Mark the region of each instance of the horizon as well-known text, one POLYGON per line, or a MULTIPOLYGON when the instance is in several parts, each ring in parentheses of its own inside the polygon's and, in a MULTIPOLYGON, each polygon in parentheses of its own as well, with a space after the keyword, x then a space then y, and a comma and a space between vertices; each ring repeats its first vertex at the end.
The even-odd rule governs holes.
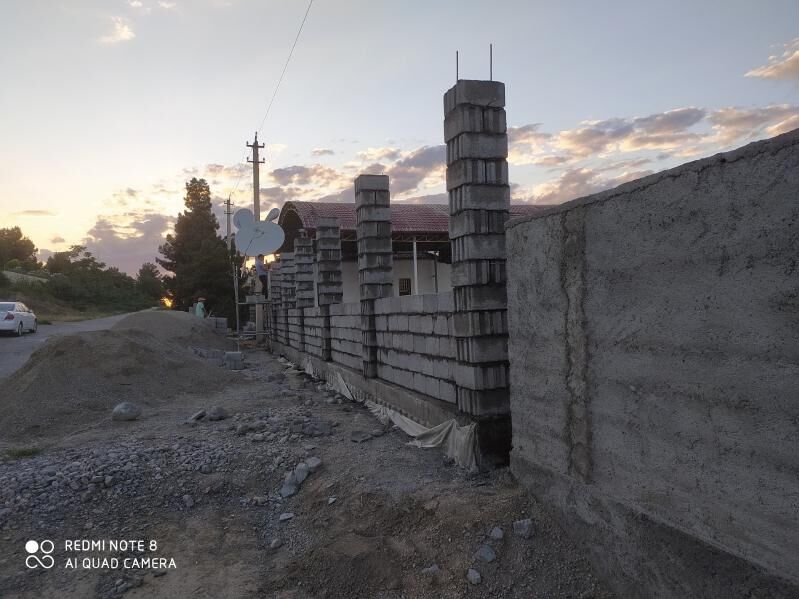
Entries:
POLYGON ((492 4, 491 10, 508 20, 493 29, 485 26, 485 6, 474 2, 443 2, 431 7, 416 1, 399 6, 358 1, 341 5, 315 0, 268 118, 260 125, 307 7, 307 2, 199 1, 90 0, 73 3, 30 2, 5 8, 1 25, 5 87, 0 93, 1 150, 0 201, 5 226, 18 226, 38 246, 40 259, 75 244, 85 245, 101 260, 130 274, 157 256, 157 248, 183 208, 184 183, 194 176, 208 180, 218 218, 229 193, 236 207, 252 207, 251 165, 245 162, 255 130, 266 147, 260 189, 262 215, 288 200, 353 201, 352 180, 360 173, 384 172, 391 178, 392 201, 445 203, 442 94, 455 83, 455 50, 460 52, 460 78, 488 78, 488 43, 494 46, 493 78, 506 83, 511 191, 514 203, 560 203, 799 127, 799 6, 784 0, 762 6, 729 2, 722 14, 711 3, 646 6, 627 1, 580 10, 515 1, 492 4), (477 32, 466 40, 461 31, 477 32))

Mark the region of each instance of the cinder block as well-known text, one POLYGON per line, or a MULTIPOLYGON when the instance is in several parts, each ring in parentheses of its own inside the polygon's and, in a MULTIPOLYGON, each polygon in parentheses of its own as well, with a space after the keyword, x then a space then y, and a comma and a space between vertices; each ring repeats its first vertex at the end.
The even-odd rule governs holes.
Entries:
POLYGON ((471 235, 457 238, 452 240, 452 259, 453 263, 469 260, 494 260, 505 259, 506 255, 505 238, 504 234, 486 234, 482 235, 471 235))
POLYGON ((465 286, 463 287, 456 287, 453 292, 455 303, 455 311, 494 310, 499 310, 506 309, 507 303, 507 294, 505 286, 465 286))
POLYGON ((503 134, 507 131, 505 110, 499 108, 485 108, 467 105, 460 105, 445 116, 444 122, 445 142, 448 142, 459 135, 466 133, 503 134))
POLYGON ((507 162, 503 159, 463 159, 448 165, 446 172, 446 189, 450 191, 462 185, 494 185, 503 186, 508 185, 508 173, 507 162))
POLYGON ((495 260, 476 260, 465 262, 460 262, 453 264, 451 271, 451 283, 453 287, 459 287, 473 285, 505 285, 507 281, 507 275, 506 260, 502 259, 495 260))
POLYGON ((464 79, 459 81, 444 94, 444 114, 451 112, 458 104, 469 104, 484 107, 500 108, 505 106, 505 87, 502 81, 468 80, 464 79))
POLYGON ((508 360, 508 338, 504 335, 498 335, 496 336, 456 338, 457 356, 458 362, 463 363, 501 362, 508 360))
POLYGON ((447 152, 446 159, 447 165, 462 159, 506 159, 508 154, 508 142, 507 135, 503 133, 492 134, 488 133, 477 133, 465 132, 453 138, 447 142, 447 152))
POLYGON ((384 191, 389 191, 389 177, 386 175, 380 175, 362 174, 357 177, 354 183, 356 196, 363 191, 373 191, 377 190, 384 191))
POLYGON ((457 238, 466 235, 479 235, 490 234, 505 235, 505 224, 509 218, 509 213, 507 209, 495 210, 477 209, 479 210, 463 210, 451 216, 449 223, 449 235, 451 239, 457 238))

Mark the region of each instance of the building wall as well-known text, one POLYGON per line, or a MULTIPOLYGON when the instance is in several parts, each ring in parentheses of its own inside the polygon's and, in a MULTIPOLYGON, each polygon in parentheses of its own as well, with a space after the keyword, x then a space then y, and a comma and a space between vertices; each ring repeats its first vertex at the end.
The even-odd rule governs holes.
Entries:
MULTIPOLYGON (((767 585, 747 563, 799 584, 799 243, 799 130, 788 134, 626 184, 617 189, 563 205, 539 217, 509 222, 507 229, 511 396, 513 432, 512 470, 532 488, 558 506, 598 544, 598 556, 631 596, 747 596, 743 589, 767 585)), ((775 587, 762 596, 791 596, 775 582, 775 587)))
MULTIPOLYGON (((450 272, 451 268, 449 264, 434 264, 433 260, 427 259, 418 259, 417 263, 419 279, 419 295, 436 293, 435 277, 437 273, 439 280, 439 292, 443 293, 451 291, 450 272)), ((360 300, 358 281, 358 266, 356 261, 342 261, 342 267, 344 303, 356 302, 360 300)), ((413 260, 395 258, 393 262, 394 266, 394 294, 399 296, 399 278, 408 278, 413 281, 413 260)))

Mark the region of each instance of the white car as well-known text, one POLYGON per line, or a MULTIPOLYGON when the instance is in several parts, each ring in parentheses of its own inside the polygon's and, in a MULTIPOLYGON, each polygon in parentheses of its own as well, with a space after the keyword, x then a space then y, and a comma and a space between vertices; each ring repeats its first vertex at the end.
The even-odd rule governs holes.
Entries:
POLYGON ((38 326, 36 315, 21 302, 6 302, 0 301, 0 331, 8 331, 16 333, 17 336, 22 336, 25 331, 36 333, 38 326))

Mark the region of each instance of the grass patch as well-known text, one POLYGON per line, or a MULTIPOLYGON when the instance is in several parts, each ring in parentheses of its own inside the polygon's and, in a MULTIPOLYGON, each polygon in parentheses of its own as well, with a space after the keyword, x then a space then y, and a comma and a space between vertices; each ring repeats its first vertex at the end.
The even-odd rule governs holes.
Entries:
POLYGON ((7 450, 5 457, 8 460, 16 460, 28 458, 33 457, 41 453, 41 448, 35 447, 21 447, 7 450))

